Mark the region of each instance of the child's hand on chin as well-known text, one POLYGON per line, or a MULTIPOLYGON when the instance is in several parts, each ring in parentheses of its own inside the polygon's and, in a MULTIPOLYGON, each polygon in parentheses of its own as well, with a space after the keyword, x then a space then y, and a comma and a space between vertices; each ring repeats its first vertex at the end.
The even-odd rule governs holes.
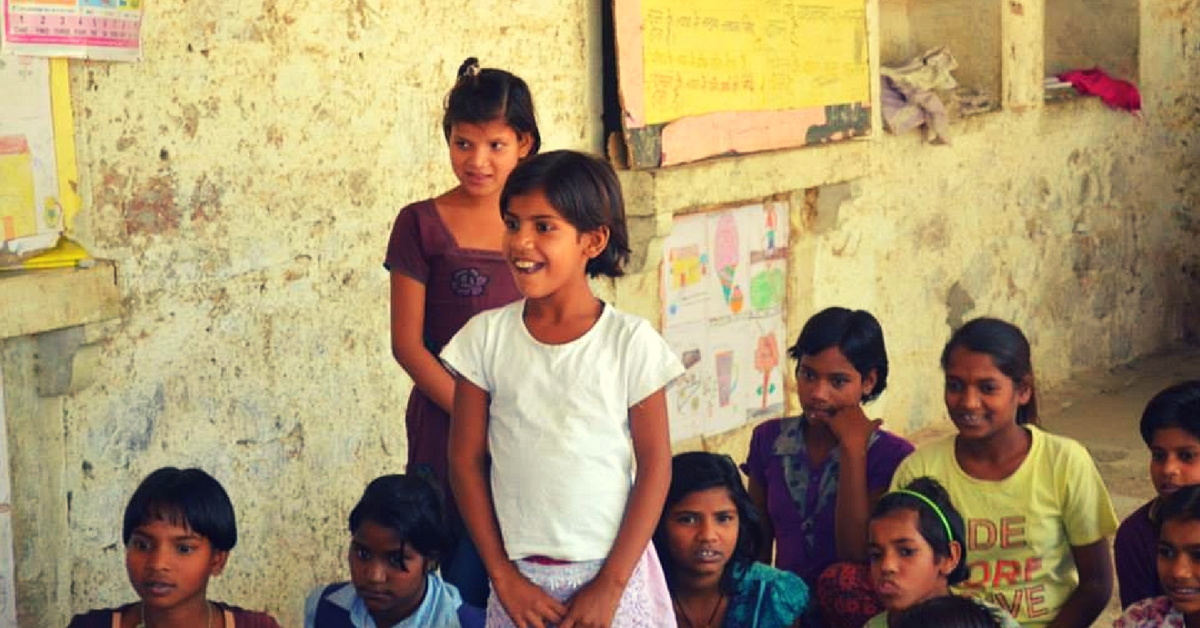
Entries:
POLYGON ((559 628, 606 628, 610 626, 618 608, 623 589, 620 585, 603 578, 597 577, 583 587, 570 599, 566 616, 559 628))
POLYGON ((566 607, 518 572, 515 572, 512 577, 493 582, 495 592, 503 607, 518 628, 547 628, 560 623, 566 611, 566 607))
POLYGON ((838 409, 836 413, 827 423, 834 434, 843 450, 850 449, 861 452, 865 452, 870 435, 883 423, 881 419, 869 419, 865 414, 860 405, 857 404, 838 409))

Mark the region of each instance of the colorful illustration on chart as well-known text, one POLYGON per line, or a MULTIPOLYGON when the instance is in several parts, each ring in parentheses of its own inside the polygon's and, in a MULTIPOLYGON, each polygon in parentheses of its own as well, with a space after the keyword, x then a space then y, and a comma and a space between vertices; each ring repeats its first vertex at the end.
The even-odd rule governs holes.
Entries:
POLYGON ((733 214, 724 214, 718 220, 714 236, 714 262, 716 273, 720 283, 726 303, 733 314, 739 313, 743 305, 743 297, 741 289, 736 283, 736 274, 740 257, 740 251, 737 222, 733 214))
POLYGON ((720 351, 715 355, 718 390, 718 404, 722 409, 730 406, 733 394, 736 389, 737 379, 737 368, 735 363, 733 350, 720 351))
POLYGON ((776 336, 772 331, 759 337, 755 352, 754 364, 755 370, 760 372, 762 376, 762 382, 756 392, 761 399, 760 409, 767 409, 770 394, 775 392, 775 387, 771 380, 771 374, 779 364, 779 344, 776 336))
POLYGON ((778 221, 777 209, 775 204, 769 204, 765 210, 766 246, 768 252, 774 251, 776 245, 776 228, 778 221))
POLYGON ((681 290, 699 284, 705 274, 707 258, 701 253, 699 245, 694 244, 686 246, 669 249, 667 263, 670 270, 670 287, 675 290, 681 290))
POLYGON ((785 408, 782 370, 787 329, 785 317, 789 216, 787 203, 770 201, 707 212, 692 213, 674 217, 670 234, 663 240, 659 281, 662 298, 662 332, 668 343, 684 362, 688 370, 666 389, 672 439, 676 440, 724 432, 764 419, 781 416, 785 408))
POLYGON ((751 279, 750 286, 751 304, 754 310, 763 311, 782 306, 784 300, 785 288, 784 269, 780 266, 768 266, 764 270, 754 273, 751 279))

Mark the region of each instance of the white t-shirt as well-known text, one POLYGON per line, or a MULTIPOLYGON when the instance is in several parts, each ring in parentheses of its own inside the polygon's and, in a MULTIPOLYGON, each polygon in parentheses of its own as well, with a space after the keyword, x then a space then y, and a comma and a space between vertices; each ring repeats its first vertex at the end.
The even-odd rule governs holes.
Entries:
POLYGON ((571 561, 605 559, 616 537, 632 483, 633 453, 629 427, 629 409, 683 373, 683 366, 660 335, 644 320, 606 305, 594 326, 578 339, 561 345, 547 345, 533 338, 523 322, 524 300, 474 316, 444 348, 440 357, 461 376, 490 394, 488 433, 493 503, 510 560, 536 555, 571 561))

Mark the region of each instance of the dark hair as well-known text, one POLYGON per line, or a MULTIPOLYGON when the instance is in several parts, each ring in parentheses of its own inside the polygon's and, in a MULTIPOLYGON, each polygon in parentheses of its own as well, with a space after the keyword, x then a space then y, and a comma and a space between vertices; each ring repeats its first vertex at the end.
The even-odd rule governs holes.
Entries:
POLYGON ((895 621, 894 628, 999 628, 1003 625, 996 613, 971 597, 961 596, 952 594, 933 598, 916 604, 901 612, 895 621))
POLYGON ((558 150, 535 156, 520 163, 509 176, 501 193, 500 204, 502 213, 507 215, 512 197, 540 191, 552 207, 580 232, 588 232, 604 227, 608 229, 609 235, 605 250, 585 264, 588 277, 603 275, 614 278, 624 275, 622 265, 629 259, 630 251, 622 192, 614 171, 608 163, 583 153, 566 150, 558 150))
POLYGON ((1148 403, 1142 415, 1140 423, 1140 432, 1147 446, 1150 445, 1155 431, 1166 428, 1179 428, 1200 440, 1200 380, 1189 380, 1172 385, 1156 394, 1148 403))
POLYGON ((427 479, 413 475, 392 474, 379 477, 369 483, 359 501, 350 512, 348 524, 350 533, 355 533, 364 522, 369 521, 390 529, 429 561, 438 562, 447 555, 453 545, 453 539, 444 521, 441 497, 437 488, 427 479))
POLYGON ((930 506, 918 497, 902 492, 890 492, 883 495, 870 512, 870 520, 878 519, 898 510, 908 510, 918 513, 918 531, 933 550, 936 556, 945 559, 951 557, 950 542, 957 541, 960 547, 960 559, 947 577, 948 584, 953 585, 966 580, 969 576, 965 527, 964 520, 953 504, 947 491, 938 481, 930 477, 918 477, 904 486, 903 490, 918 493, 934 503, 945 518, 950 527, 951 537, 947 537, 946 527, 941 518, 930 506))
POLYGON ((945 346, 941 356, 941 364, 943 371, 948 367, 951 354, 955 349, 962 348, 975 353, 983 353, 990 356, 997 369, 1003 373, 1017 386, 1028 385, 1030 393, 1029 400, 1017 409, 1016 423, 1022 425, 1039 423, 1030 346, 1026 337, 1018 327, 1000 319, 982 317, 971 320, 954 332, 945 346))
POLYGON ((670 552, 666 526, 671 509, 689 494, 714 488, 725 488, 737 510, 739 524, 738 539, 733 553, 725 567, 720 580, 720 588, 725 594, 732 595, 737 589, 737 580, 751 566, 764 542, 762 534, 761 518, 743 484, 737 467, 729 456, 699 451, 676 454, 672 460, 672 476, 659 524, 653 536, 653 542, 663 567, 669 588, 675 589, 675 561, 670 552))
POLYGON ((457 123, 479 124, 501 119, 519 135, 528 135, 531 140, 530 156, 536 154, 540 147, 540 133, 538 129, 532 95, 524 80, 504 70, 492 68, 480 68, 477 57, 469 57, 459 66, 456 83, 446 98, 442 124, 445 137, 449 141, 452 126, 457 123))
POLYGON ((237 543, 237 533, 235 512, 229 496, 218 481, 199 468, 180 469, 173 467, 163 467, 149 474, 136 489, 125 509, 122 534, 123 543, 127 546, 136 528, 159 520, 184 527, 209 540, 215 550, 229 552, 237 543))
POLYGON ((875 400, 886 388, 889 369, 882 328, 876 318, 865 310, 851 310, 841 307, 831 307, 817 313, 808 319, 793 346, 789 348, 789 356, 798 361, 805 355, 814 356, 832 347, 837 347, 865 380, 874 370, 876 381, 871 391, 863 395, 862 402, 875 400))
POLYGON ((1162 526, 1169 521, 1179 521, 1200 520, 1200 485, 1186 485, 1162 498, 1158 508, 1156 522, 1157 532, 1161 535, 1162 526))

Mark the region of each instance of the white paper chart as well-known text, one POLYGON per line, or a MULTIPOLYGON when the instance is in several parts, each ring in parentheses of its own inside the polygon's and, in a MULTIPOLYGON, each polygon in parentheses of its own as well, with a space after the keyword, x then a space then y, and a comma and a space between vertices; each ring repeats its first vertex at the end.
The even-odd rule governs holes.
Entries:
POLYGON ((673 440, 725 431, 752 421, 780 415, 784 407, 783 372, 787 342, 784 314, 786 292, 787 208, 784 203, 773 202, 720 211, 676 217, 671 234, 664 243, 661 282, 663 334, 688 370, 666 390, 673 440))

